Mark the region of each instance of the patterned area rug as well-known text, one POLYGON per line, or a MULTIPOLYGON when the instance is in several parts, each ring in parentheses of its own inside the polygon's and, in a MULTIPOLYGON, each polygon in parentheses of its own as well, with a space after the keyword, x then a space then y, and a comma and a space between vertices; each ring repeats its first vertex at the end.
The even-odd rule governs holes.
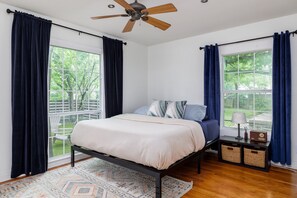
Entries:
MULTIPOLYGON (((91 159, 76 163, 75 168, 68 166, 49 171, 44 174, 39 175, 4 184, 0 186, 0 197, 41 198, 62 198, 73 197, 80 198, 84 197, 109 198, 144 198, 155 197, 155 183, 154 178, 122 167, 120 167, 98 159, 91 159)), ((192 182, 185 182, 168 176, 162 177, 162 197, 170 198, 181 197, 192 188, 192 182)))

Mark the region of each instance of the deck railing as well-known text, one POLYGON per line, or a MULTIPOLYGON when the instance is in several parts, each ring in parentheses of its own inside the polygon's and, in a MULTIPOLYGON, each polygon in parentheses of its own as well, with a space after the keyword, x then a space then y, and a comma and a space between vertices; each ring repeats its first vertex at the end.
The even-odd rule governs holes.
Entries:
POLYGON ((96 110, 100 109, 100 101, 96 100, 83 101, 83 102, 75 100, 74 99, 72 103, 72 107, 71 107, 69 102, 60 100, 61 101, 50 101, 49 104, 49 113, 57 113, 64 112, 79 111, 96 110))

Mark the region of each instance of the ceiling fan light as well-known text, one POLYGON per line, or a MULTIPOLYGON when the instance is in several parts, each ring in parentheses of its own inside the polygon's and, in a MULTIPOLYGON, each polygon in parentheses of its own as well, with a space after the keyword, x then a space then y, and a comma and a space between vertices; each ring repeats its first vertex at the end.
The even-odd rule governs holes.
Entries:
POLYGON ((207 0, 201 0, 202 3, 207 3, 209 1, 207 0))
POLYGON ((110 4, 109 3, 108 8, 115 8, 115 5, 114 4, 110 4))

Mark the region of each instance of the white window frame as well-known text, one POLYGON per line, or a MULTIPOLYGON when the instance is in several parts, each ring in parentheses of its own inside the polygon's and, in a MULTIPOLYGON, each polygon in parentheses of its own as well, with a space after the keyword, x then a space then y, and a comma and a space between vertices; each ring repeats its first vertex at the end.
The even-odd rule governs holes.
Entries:
MULTIPOLYGON (((237 130, 237 128, 225 127, 224 124, 224 72, 224 57, 230 55, 246 53, 253 52, 268 50, 272 51, 273 47, 273 42, 271 38, 266 38, 268 39, 265 39, 253 41, 241 43, 231 45, 221 46, 219 51, 220 61, 220 67, 221 89, 221 110, 220 119, 221 127, 220 125, 221 131, 221 135, 230 135, 234 136, 234 135, 237 130)), ((242 91, 247 92, 247 89, 242 91)))
MULTIPOLYGON (((88 45, 79 44, 55 38, 51 38, 50 42, 50 46, 59 47, 63 48, 76 50, 85 52, 89 53, 98 54, 100 57, 100 94, 101 98, 100 105, 101 109, 100 110, 101 118, 105 118, 105 110, 104 105, 105 107, 104 92, 104 80, 103 59, 103 49, 98 47, 98 48, 94 47, 86 46, 88 45)), ((69 154, 49 158, 49 167, 53 167, 61 165, 67 163, 70 158, 70 153, 69 154)), ((77 115, 81 114, 94 113, 99 111, 92 110, 90 111, 86 111, 66 112, 62 112, 58 114, 64 116, 66 115, 71 114, 77 114, 77 115)), ((78 155, 78 159, 87 157, 87 155, 75 153, 78 155)), ((48 76, 48 81, 47 79, 48 85, 48 91, 50 91, 49 88, 49 80, 50 76, 48 76)), ((49 108, 49 99, 48 101, 48 110, 49 108)))
MULTIPOLYGON (((228 127, 224 125, 225 117, 224 110, 225 105, 224 104, 224 94, 237 94, 237 107, 239 107, 239 94, 244 93, 250 94, 263 93, 263 94, 270 93, 272 94, 272 88, 270 89, 262 89, 244 90, 225 90, 225 86, 224 85, 225 81, 224 76, 225 78, 225 70, 224 72, 225 61, 224 57, 227 56, 237 55, 237 56, 242 54, 253 53, 254 55, 255 56, 255 53, 260 52, 267 51, 271 51, 272 54, 272 49, 263 49, 261 50, 253 51, 243 52, 232 54, 230 54, 222 56, 222 62, 223 66, 222 73, 222 83, 223 81, 222 90, 222 112, 223 116, 222 119, 223 127, 228 128, 235 128, 233 127, 228 127)), ((254 96, 253 102, 254 106, 253 107, 253 113, 255 113, 256 112, 255 107, 255 98, 254 96)), ((253 125, 255 125, 255 120, 253 120, 253 125)), ((237 73, 238 75, 239 73, 239 67, 237 73)), ((254 75, 255 73, 255 68, 253 71, 254 75)), ((255 61, 255 57, 254 56, 253 60, 255 61)), ((255 77, 254 79, 254 85, 255 83, 255 77)), ((238 77, 239 79, 239 74, 238 77)), ((239 63, 239 60, 238 61, 239 63)))

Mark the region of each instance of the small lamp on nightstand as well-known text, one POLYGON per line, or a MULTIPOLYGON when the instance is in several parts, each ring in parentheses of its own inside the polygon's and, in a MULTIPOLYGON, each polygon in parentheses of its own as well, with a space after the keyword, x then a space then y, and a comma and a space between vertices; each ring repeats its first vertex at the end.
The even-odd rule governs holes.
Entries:
POLYGON ((240 136, 240 124, 243 124, 247 122, 245 113, 238 112, 234 112, 232 116, 232 122, 238 124, 238 136, 234 138, 238 140, 240 140, 244 138, 240 136))

